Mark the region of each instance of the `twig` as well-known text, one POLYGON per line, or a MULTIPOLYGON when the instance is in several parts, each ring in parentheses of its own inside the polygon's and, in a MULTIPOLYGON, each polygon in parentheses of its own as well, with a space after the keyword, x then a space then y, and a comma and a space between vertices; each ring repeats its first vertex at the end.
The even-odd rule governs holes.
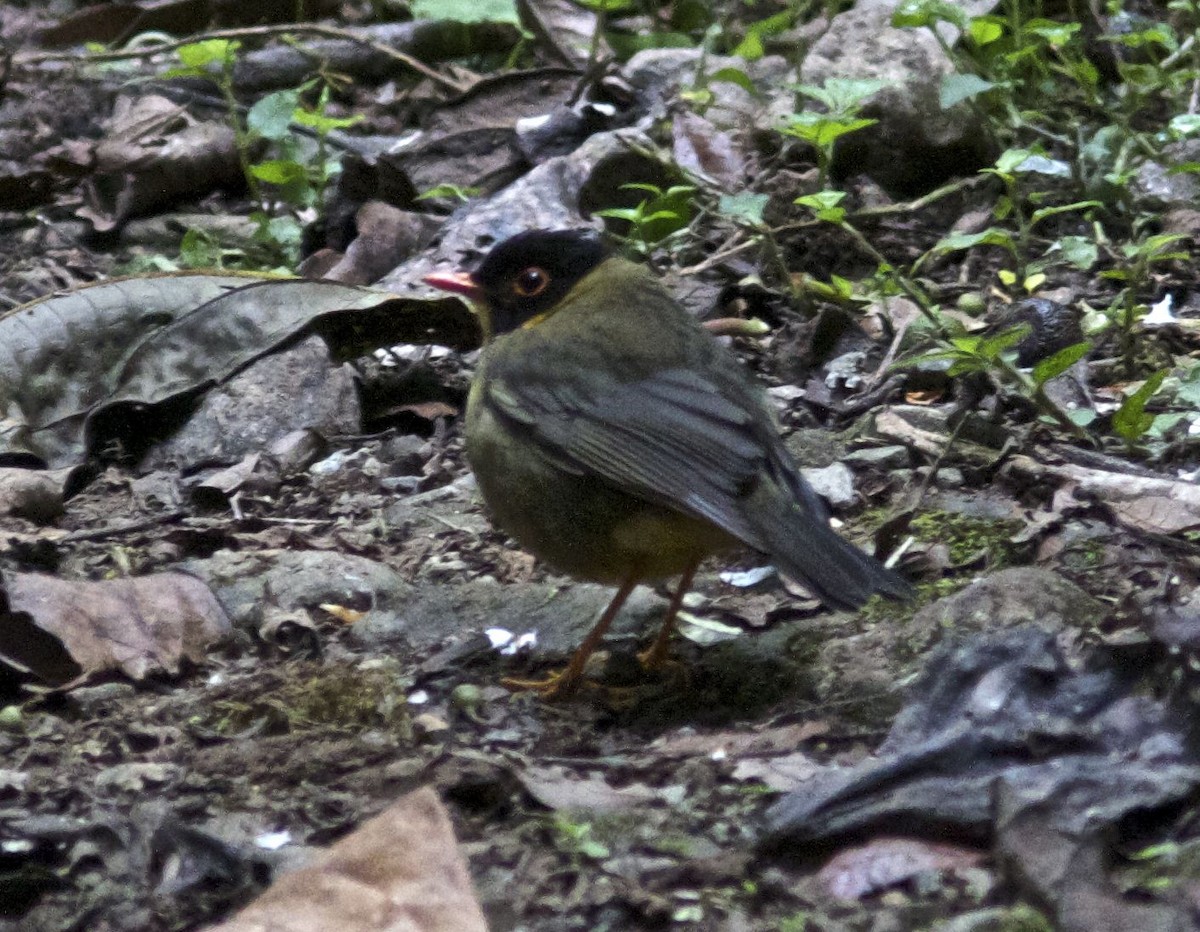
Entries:
POLYGON ((118 525, 113 525, 91 530, 73 532, 60 539, 59 543, 63 544, 93 541, 151 529, 166 524, 173 523, 184 517, 187 513, 181 510, 176 510, 150 518, 118 525))
POLYGON ((18 65, 26 65, 67 60, 94 63, 118 61, 148 57, 155 54, 176 50, 199 41, 262 38, 299 34, 307 34, 357 43, 390 57, 455 93, 464 93, 469 87, 441 74, 410 55, 378 41, 361 36, 349 30, 329 26, 306 24, 285 24, 283 25, 216 30, 179 40, 155 44, 147 47, 85 55, 81 60, 76 52, 43 52, 17 56, 13 62, 18 65))

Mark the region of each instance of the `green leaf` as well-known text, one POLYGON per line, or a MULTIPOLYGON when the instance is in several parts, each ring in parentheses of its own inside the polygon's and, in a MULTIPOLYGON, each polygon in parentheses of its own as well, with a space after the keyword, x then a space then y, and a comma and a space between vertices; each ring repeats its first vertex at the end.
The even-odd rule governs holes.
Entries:
POLYGON ((1099 250, 1097 244, 1091 239, 1080 236, 1063 236, 1058 243, 1058 247, 1065 260, 1076 268, 1084 271, 1091 270, 1099 259, 1099 250))
POLYGON ((947 110, 965 100, 975 97, 996 87, 994 83, 983 79, 977 75, 967 73, 965 74, 951 74, 943 77, 939 92, 939 102, 942 109, 947 110))
POLYGON ((610 849, 602 843, 594 839, 588 838, 581 841, 579 848, 580 853, 587 858, 595 860, 602 860, 608 858, 610 854, 610 849))
POLYGON ((1069 22, 1065 23, 1042 19, 1034 19, 1028 21, 1025 26, 1026 31, 1042 38, 1049 44, 1056 47, 1064 46, 1070 43, 1075 35, 1079 33, 1082 27, 1079 22, 1069 22))
POLYGON ((845 196, 845 192, 835 191, 823 191, 810 195, 806 195, 795 199, 794 203, 800 206, 806 207, 814 211, 818 219, 824 222, 839 223, 845 218, 845 209, 838 206, 845 196))
POLYGON ((1027 159, 1034 154, 1031 150, 1018 148, 1014 148, 1004 151, 996 161, 994 169, 985 169, 985 171, 997 171, 1004 174, 1011 174, 1027 159))
POLYGON ((727 67, 718 70, 709 76, 707 80, 708 84, 722 82, 735 84, 754 96, 759 96, 759 92, 751 79, 746 72, 739 68, 727 67))
POLYGON ((203 69, 209 65, 216 63, 223 64, 232 58, 240 47, 240 42, 220 39, 212 39, 193 43, 183 46, 176 50, 176 55, 185 66, 195 69, 203 69))
POLYGON ((1181 383, 1175 394, 1175 402, 1196 409, 1200 409, 1200 362, 1193 365, 1191 369, 1181 383))
POLYGON ((1194 416, 1187 412, 1170 412, 1154 416, 1151 424, 1147 431, 1148 436, 1160 440, 1166 440, 1167 436, 1178 424, 1194 416))
POLYGON ((579 0, 580 4, 596 12, 611 13, 622 12, 633 8, 633 0, 579 0))
POLYGON ((304 166, 292 160, 278 159, 264 161, 250 166, 250 170, 254 177, 269 184, 282 185, 293 184, 305 180, 306 174, 304 166))
POLYGON ((215 268, 219 266, 222 255, 221 249, 210 234, 190 227, 185 233, 180 243, 180 259, 185 266, 191 268, 215 268))
POLYGON ((355 114, 345 117, 334 117, 318 110, 311 110, 304 108, 298 108, 293 115, 294 123, 311 128, 323 134, 338 129, 344 129, 362 122, 365 117, 361 114, 355 114))
POLYGON ((418 19, 445 20, 467 23, 491 22, 521 25, 515 0, 412 0, 411 7, 413 16, 418 19))
POLYGON ((451 184, 439 184, 417 195, 416 200, 424 200, 436 198, 450 197, 466 202, 471 197, 480 194, 482 189, 478 187, 462 186, 451 184))
POLYGON ((794 20, 794 14, 789 8, 749 25, 745 38, 734 49, 732 54, 751 60, 762 57, 764 50, 762 39, 767 36, 776 35, 783 32, 791 26, 794 20))
POLYGON ((988 365, 987 361, 977 357, 964 358, 953 364, 947 370, 947 375, 952 378, 971 373, 987 371, 988 365))
POLYGON ((1169 131, 1179 139, 1200 133, 1200 114, 1181 114, 1173 116, 1169 123, 1169 131))
POLYGON ((1003 35, 1004 29, 1003 25, 993 17, 983 16, 971 19, 967 31, 970 38, 976 45, 983 46, 991 43, 997 40, 1003 35))
POLYGON ((763 224, 763 213, 770 197, 765 194, 757 194, 749 192, 743 192, 735 195, 721 195, 718 204, 718 211, 722 214, 738 221, 754 226, 759 226, 763 224))
POLYGON ((289 89, 268 94, 252 105, 247 115, 247 126, 258 135, 270 140, 286 139, 291 133, 290 126, 293 114, 299 106, 301 89, 289 89))
POLYGON ((987 245, 1000 246, 1015 253, 1015 247, 1011 234, 1000 228, 990 228, 978 233, 951 233, 935 244, 932 251, 940 253, 965 250, 980 245, 987 245))
POLYGON ((1011 348, 1029 336, 1033 328, 1028 324, 1022 323, 1001 332, 985 338, 980 341, 977 351, 979 356, 990 361, 996 359, 1006 350, 1011 348))
POLYGON ((1035 385, 1040 386, 1068 370, 1087 354, 1091 347, 1089 342, 1084 341, 1064 348, 1049 357, 1038 362, 1032 370, 1032 377, 1035 385))
POLYGON ((820 148, 826 148, 842 136, 874 124, 879 121, 874 119, 864 118, 849 118, 841 119, 831 118, 825 114, 807 112, 793 115, 791 123, 782 128, 782 132, 805 140, 820 148))
POLYGON ((797 85, 796 90, 801 94, 823 104, 834 114, 847 114, 855 112, 873 95, 886 86, 884 81, 872 79, 828 78, 822 86, 806 85, 797 85))
POLYGON ((1152 375, 1134 392, 1127 397, 1112 417, 1112 425, 1115 432, 1123 439, 1130 443, 1137 441, 1147 430, 1153 422, 1153 416, 1145 412, 1145 404, 1157 391, 1168 374, 1168 370, 1161 370, 1152 375))
POLYGON ((898 28, 931 27, 940 22, 948 22, 964 30, 967 23, 967 15, 960 7, 945 0, 904 0, 896 9, 892 17, 891 25, 898 28))
POLYGON ((1099 201, 1089 200, 1039 209, 1033 212, 1030 218, 1031 225, 1035 225, 1050 217, 1066 213, 1081 211, 1091 208, 1105 206, 1099 201))
POLYGON ((1010 169, 1011 173, 1018 174, 1038 174, 1053 177, 1069 178, 1071 174, 1071 167, 1067 162, 1057 159, 1052 159, 1040 154, 1032 153, 1010 169))

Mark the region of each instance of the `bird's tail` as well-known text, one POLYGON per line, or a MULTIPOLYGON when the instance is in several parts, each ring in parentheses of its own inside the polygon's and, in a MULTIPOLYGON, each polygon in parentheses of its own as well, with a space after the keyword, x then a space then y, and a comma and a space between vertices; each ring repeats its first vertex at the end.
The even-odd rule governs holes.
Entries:
POLYGON ((823 515, 813 515, 793 498, 784 495, 771 483, 764 483, 760 491, 773 499, 763 507, 751 509, 752 522, 764 549, 773 559, 781 572, 802 582, 829 606, 848 609, 859 608, 872 594, 879 593, 897 599, 906 599, 915 594, 912 585, 897 573, 884 567, 879 561, 840 536, 829 526, 823 515))

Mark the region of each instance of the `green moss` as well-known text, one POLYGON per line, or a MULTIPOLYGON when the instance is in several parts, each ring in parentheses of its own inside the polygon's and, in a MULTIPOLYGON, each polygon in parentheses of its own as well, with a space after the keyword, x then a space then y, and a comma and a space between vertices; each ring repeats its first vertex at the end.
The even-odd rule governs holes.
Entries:
POLYGON ((206 713, 191 719, 195 724, 221 734, 237 734, 252 728, 275 734, 303 732, 315 728, 329 727, 398 729, 408 727, 408 708, 405 691, 408 684, 395 670, 377 667, 367 668, 339 663, 318 666, 306 677, 296 665, 288 670, 293 676, 268 682, 257 694, 230 696, 214 699, 206 713))
POLYGON ((931 511, 915 516, 908 529, 920 542, 945 544, 949 549, 952 562, 956 564, 973 559, 983 552, 990 568, 997 569, 1011 564, 1016 549, 1010 538, 1022 529, 1021 521, 979 518, 946 511, 931 511))

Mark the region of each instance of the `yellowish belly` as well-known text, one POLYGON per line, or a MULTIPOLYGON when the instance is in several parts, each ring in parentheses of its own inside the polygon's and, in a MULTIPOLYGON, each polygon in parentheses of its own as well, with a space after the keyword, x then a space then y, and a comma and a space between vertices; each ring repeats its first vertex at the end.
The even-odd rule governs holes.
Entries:
POLYGON ((557 569, 582 579, 617 584, 633 576, 647 581, 680 574, 699 558, 733 547, 737 541, 711 523, 621 492, 595 477, 575 475, 553 465, 526 442, 508 433, 482 405, 472 405, 467 418, 467 453, 484 498, 498 525, 534 554, 557 569))

